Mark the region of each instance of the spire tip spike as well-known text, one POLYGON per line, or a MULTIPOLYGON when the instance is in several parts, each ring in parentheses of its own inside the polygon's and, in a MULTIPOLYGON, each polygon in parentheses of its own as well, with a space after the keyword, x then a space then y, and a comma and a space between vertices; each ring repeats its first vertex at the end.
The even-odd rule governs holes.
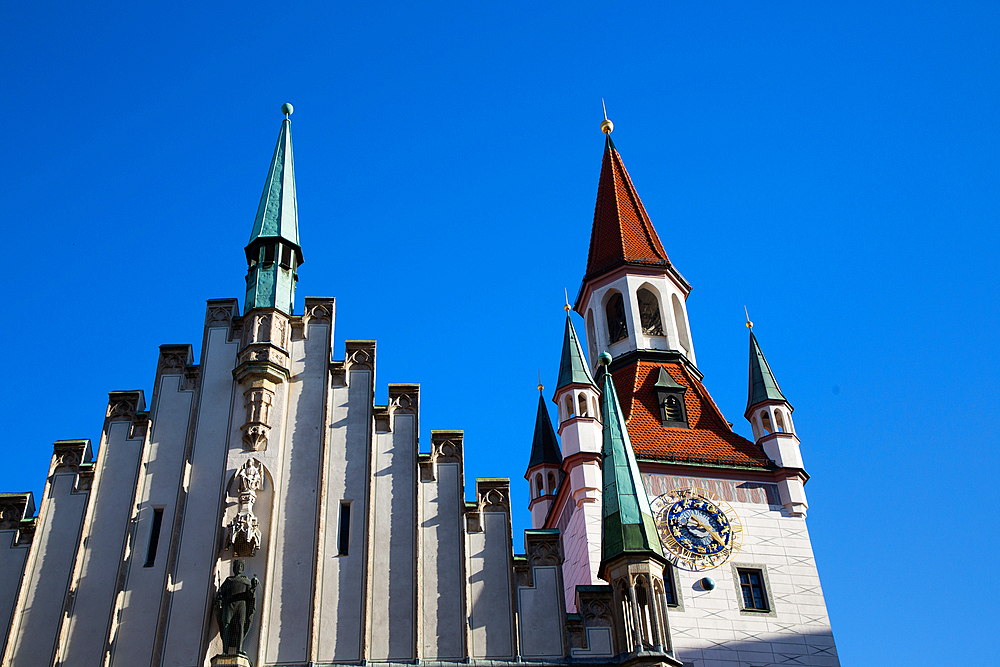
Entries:
POLYGON ((749 317, 747 307, 745 306, 746 321, 746 325, 748 329, 752 331, 753 325, 753 324, 749 317))
POLYGON ((604 99, 602 97, 602 107, 604 114, 604 119, 600 125, 601 131, 607 135, 610 135, 614 128, 614 124, 607 118, 606 107, 604 99))

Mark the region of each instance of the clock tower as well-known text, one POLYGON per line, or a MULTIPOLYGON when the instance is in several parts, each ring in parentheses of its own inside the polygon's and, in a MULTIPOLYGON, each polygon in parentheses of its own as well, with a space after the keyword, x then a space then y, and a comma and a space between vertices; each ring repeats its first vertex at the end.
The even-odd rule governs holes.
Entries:
MULTIPOLYGON (((619 533, 609 529, 608 516, 618 499, 610 495, 609 484, 622 479, 621 470, 631 470, 638 505, 650 513, 648 523, 659 537, 649 562, 660 562, 650 585, 663 587, 663 627, 676 657, 689 665, 791 663, 813 665, 838 665, 835 647, 805 520, 805 473, 790 409, 752 333, 747 418, 752 424, 753 441, 735 432, 703 382, 686 305, 692 286, 671 262, 611 136, 613 125, 606 119, 601 128, 606 136, 586 268, 574 309, 584 320, 588 357, 601 391, 601 423, 607 440, 610 419, 622 426, 623 451, 632 457, 634 468, 610 466, 606 451, 603 468, 602 555, 619 533)), ((545 528, 560 528, 559 519, 577 490, 568 476, 551 503, 545 528)), ((587 553, 592 533, 561 533, 565 553, 587 553)), ((616 586, 604 555, 598 576, 605 584, 616 586)), ((567 601, 573 598, 573 577, 563 576, 567 601)))

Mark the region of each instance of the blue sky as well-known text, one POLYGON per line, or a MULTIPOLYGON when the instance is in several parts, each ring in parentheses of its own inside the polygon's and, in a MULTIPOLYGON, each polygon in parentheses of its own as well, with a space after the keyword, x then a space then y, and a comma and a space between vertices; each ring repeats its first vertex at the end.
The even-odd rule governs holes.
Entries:
POLYGON ((700 367, 717 404, 745 436, 747 338, 742 307, 748 306, 758 337, 794 413, 808 472, 809 527, 843 664, 911 664, 930 655, 958 664, 985 664, 997 638, 996 427, 1000 176, 998 71, 1000 6, 995 3, 534 3, 381 5, 295 2, 170 4, 9 4, 0 32, 0 78, 10 120, 0 172, 10 320, 0 334, 7 356, 0 490, 41 490, 54 439, 99 438, 108 390, 151 388, 159 344, 185 342, 200 346, 205 298, 243 297, 244 252, 285 102, 291 102, 304 264, 297 295, 337 296, 336 353, 347 339, 378 339, 378 401, 385 401, 387 382, 421 382, 421 439, 432 429, 465 428, 467 476, 511 476, 515 491, 515 548, 528 519, 524 472, 535 416, 537 372, 551 389, 557 372, 563 324, 563 289, 574 296, 584 271, 602 150, 600 99, 606 98, 617 146, 673 263, 695 287, 687 304, 700 367))

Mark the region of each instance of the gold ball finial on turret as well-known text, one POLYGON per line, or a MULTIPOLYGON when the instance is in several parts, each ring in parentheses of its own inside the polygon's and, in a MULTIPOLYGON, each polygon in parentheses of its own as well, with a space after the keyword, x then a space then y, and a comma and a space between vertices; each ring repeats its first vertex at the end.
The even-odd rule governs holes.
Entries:
POLYGON ((604 113, 604 119, 600 126, 602 132, 609 136, 612 131, 613 133, 614 126, 613 122, 607 118, 606 107, 603 97, 602 99, 602 106, 604 113))
POLYGON ((537 387, 539 392, 541 393, 542 392, 544 388, 540 377, 540 369, 538 372, 538 379, 539 379, 537 387))
POLYGON ((746 321, 746 325, 748 329, 752 331, 753 325, 752 320, 751 322, 748 313, 746 305, 745 307, 746 321))
POLYGON ((565 287, 564 290, 565 301, 564 310, 568 313, 571 309, 571 307, 568 301, 568 290, 565 287))

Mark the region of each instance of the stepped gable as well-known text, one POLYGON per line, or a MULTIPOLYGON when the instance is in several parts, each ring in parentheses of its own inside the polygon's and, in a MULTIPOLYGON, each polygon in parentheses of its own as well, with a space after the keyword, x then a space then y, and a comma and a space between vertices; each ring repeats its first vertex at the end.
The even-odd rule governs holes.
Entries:
POLYGON ((637 456, 642 459, 657 459, 667 461, 698 462, 766 468, 770 466, 769 460, 761 447, 733 432, 703 384, 691 375, 682 365, 636 361, 612 372, 613 379, 625 415, 630 437, 637 456), (684 396, 689 428, 669 428, 662 425, 654 390, 661 366, 666 369, 675 382, 689 388, 684 396))

